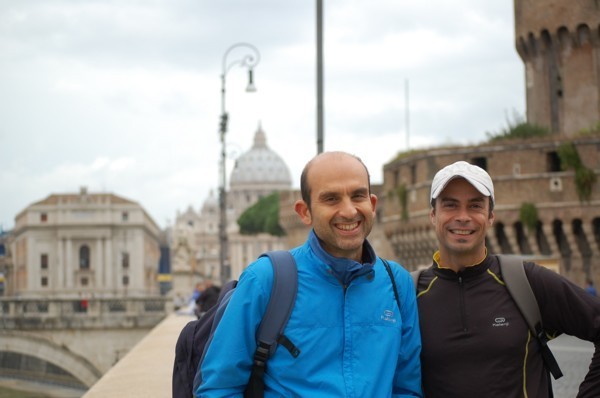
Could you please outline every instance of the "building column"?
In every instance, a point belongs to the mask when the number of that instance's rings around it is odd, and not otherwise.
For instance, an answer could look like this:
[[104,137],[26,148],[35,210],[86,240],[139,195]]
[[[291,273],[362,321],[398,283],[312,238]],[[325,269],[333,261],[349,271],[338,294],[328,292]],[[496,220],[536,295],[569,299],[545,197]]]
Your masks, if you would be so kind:
[[542,228],[543,232],[550,247],[553,256],[557,258],[561,258],[561,253],[553,232],[553,226],[552,221],[544,222]]
[[74,287],[73,280],[74,273],[73,258],[74,257],[72,239],[68,238],[66,242],[66,258],[65,277],[66,275],[65,282],[65,286],[67,289],[71,289]]
[[57,241],[56,269],[52,273],[52,278],[50,282],[51,289],[60,289],[65,286],[64,275],[64,268],[65,266],[64,261],[65,257],[64,248],[64,241],[61,237]]
[[27,286],[26,288],[28,291],[37,290],[40,288],[40,283],[39,279],[40,273],[40,256],[38,252],[36,257],[36,252],[34,249],[37,245],[37,243],[33,237],[30,237],[27,247],[26,262],[25,266],[27,274],[26,276],[27,280]]
[[105,287],[109,290],[115,290],[116,288],[115,282],[113,277],[112,250],[112,243],[111,239],[107,239],[104,246],[105,252],[104,262],[105,266],[104,268],[105,274]]
[[103,276],[104,272],[103,251],[103,238],[101,237],[97,239],[96,246],[97,259],[96,264],[96,268],[94,271],[94,280],[96,289],[102,289],[104,286],[104,280]]

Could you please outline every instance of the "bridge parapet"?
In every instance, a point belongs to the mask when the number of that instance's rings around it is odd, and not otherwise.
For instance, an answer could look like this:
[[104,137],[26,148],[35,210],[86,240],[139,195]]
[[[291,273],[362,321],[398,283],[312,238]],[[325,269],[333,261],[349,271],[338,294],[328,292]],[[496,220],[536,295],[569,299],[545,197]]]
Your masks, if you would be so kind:
[[152,296],[148,297],[104,298],[77,299],[69,298],[54,298],[50,299],[32,298],[0,298],[0,325],[6,330],[92,329],[140,327],[153,327],[165,317],[169,309],[167,308],[168,298],[163,296]]

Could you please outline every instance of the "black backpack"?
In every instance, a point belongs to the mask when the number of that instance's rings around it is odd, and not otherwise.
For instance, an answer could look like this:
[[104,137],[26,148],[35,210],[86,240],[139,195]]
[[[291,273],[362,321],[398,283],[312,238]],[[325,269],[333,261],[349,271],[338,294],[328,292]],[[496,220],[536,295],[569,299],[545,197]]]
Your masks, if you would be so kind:
[[[295,262],[291,254],[287,251],[274,251],[261,254],[270,258],[274,272],[274,279],[270,299],[257,334],[257,343],[250,380],[245,393],[245,397],[262,397],[264,388],[263,376],[267,359],[274,353],[279,342],[284,346],[296,357],[300,352],[282,333],[294,305],[297,288],[297,271]],[[199,384],[200,380],[194,382],[199,365],[207,347],[237,284],[235,280],[229,282],[222,287],[216,304],[206,311],[200,319],[189,322],[181,331],[175,347],[175,358],[172,379],[172,398],[192,398],[194,386]]]

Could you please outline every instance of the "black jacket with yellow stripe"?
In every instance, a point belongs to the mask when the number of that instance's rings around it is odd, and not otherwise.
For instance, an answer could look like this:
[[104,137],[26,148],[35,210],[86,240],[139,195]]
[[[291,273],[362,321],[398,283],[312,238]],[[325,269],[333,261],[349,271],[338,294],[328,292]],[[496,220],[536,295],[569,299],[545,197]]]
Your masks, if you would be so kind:
[[[426,398],[515,397],[549,397],[549,375],[544,366],[538,342],[530,332],[525,321],[504,285],[497,256],[489,255],[481,263],[457,273],[447,268],[439,268],[437,263],[422,273],[417,288],[422,344],[422,376],[424,393]],[[547,268],[526,262],[525,271],[539,305],[544,327],[551,338],[563,333],[595,343],[596,350],[587,376],[580,388],[578,397],[600,397],[600,298],[592,296],[576,285]]]

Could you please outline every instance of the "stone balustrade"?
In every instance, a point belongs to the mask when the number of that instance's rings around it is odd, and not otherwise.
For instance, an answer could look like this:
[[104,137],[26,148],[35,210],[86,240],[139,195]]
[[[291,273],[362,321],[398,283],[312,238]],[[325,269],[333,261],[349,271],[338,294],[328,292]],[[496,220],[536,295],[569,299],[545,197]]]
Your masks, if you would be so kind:
[[169,300],[163,296],[152,296],[150,297],[113,298],[13,298],[0,298],[0,327],[5,330],[92,329],[138,327],[152,327],[162,320],[168,311]]

